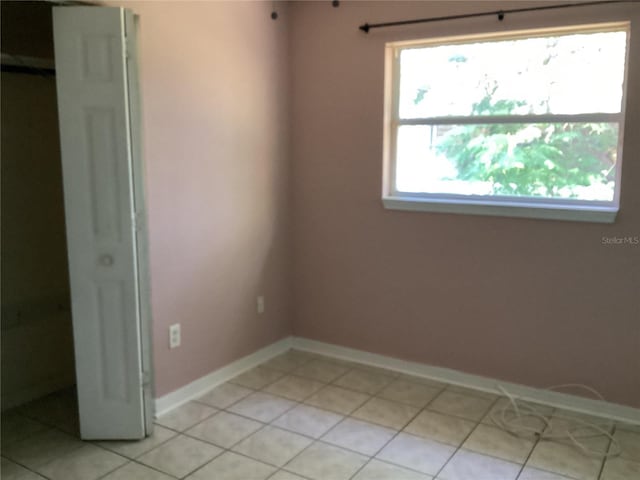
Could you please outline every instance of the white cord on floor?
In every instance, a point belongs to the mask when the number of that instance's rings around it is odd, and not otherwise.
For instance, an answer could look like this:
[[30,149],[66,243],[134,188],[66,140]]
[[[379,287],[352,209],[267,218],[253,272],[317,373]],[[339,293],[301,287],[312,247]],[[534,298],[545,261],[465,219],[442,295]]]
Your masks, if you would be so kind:
[[[500,385],[496,386],[509,401],[503,408],[492,410],[490,417],[495,425],[513,435],[526,438],[533,436],[537,437],[541,440],[561,441],[568,440],[587,457],[610,458],[620,455],[621,448],[618,442],[611,434],[612,423],[604,424],[598,424],[568,415],[554,413],[552,417],[546,416],[529,403],[524,403],[513,395]],[[589,449],[581,439],[598,437],[604,436],[610,439],[611,445],[607,451],[600,451]],[[555,391],[570,388],[578,388],[588,391],[600,400],[604,400],[603,396],[594,389],[586,385],[578,384],[564,384],[550,387],[546,390]],[[568,425],[558,431],[554,431],[553,420],[560,420]],[[537,426],[531,425],[531,423],[540,424]]]

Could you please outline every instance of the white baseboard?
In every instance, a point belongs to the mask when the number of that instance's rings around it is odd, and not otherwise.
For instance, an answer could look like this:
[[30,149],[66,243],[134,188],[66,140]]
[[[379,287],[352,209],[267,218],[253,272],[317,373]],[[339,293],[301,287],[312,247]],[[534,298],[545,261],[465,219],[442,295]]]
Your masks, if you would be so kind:
[[292,348],[387,369],[403,373],[502,395],[498,385],[515,397],[523,400],[527,400],[559,408],[568,409],[596,416],[605,417],[624,422],[640,425],[640,409],[599,400],[590,399],[578,396],[501,381],[477,375],[465,373],[455,370],[402,360],[391,357],[298,337],[293,337]]
[[202,395],[216,386],[292,348],[391,370],[407,374],[502,395],[499,386],[517,398],[551,406],[640,425],[640,409],[608,402],[507,382],[445,368],[432,366],[317,341],[298,337],[287,337],[223,367],[155,400],[156,416],[162,415],[179,406]]
[[162,415],[179,406],[202,395],[211,389],[252,368],[292,348],[292,337],[287,337],[235,361],[188,384],[155,400],[155,413],[156,417]]

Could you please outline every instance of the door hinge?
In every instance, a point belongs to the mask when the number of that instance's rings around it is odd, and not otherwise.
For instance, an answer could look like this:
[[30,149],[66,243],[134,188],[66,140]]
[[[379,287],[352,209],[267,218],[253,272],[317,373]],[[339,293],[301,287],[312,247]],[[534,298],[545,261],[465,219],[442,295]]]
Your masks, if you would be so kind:
[[134,212],[132,219],[134,226],[135,231],[138,232],[142,231],[144,227],[144,216],[143,212]]
[[142,386],[145,387],[149,387],[151,384],[151,377],[150,372],[146,371],[143,371],[142,374]]
[[125,36],[124,39],[124,44],[125,58],[128,60],[132,58],[133,58],[133,54],[132,50],[131,43],[129,40],[129,37]]

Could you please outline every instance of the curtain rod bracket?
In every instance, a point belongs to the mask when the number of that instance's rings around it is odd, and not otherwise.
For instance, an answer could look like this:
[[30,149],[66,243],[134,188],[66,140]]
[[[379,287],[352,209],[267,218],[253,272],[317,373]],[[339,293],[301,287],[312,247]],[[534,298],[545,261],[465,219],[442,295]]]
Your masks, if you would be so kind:
[[499,11],[497,16],[499,21],[503,21],[505,17],[505,15],[503,11]]

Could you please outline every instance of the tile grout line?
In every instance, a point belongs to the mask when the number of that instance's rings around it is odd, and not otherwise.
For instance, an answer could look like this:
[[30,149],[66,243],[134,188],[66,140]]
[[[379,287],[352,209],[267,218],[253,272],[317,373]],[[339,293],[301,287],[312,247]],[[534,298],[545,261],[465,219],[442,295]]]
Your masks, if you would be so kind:
[[[187,437],[219,448],[222,451],[216,455],[211,459],[188,473],[180,479],[186,478],[191,475],[202,469],[226,453],[232,453],[273,467],[279,469],[277,465],[271,464],[251,457],[240,452],[232,450],[236,446],[251,436],[263,430],[271,424],[265,423],[259,420],[226,410],[228,408],[240,402],[254,393],[261,392],[263,390],[255,390],[253,392],[227,406],[224,410],[219,408],[217,412],[177,433]],[[223,447],[205,439],[195,437],[185,432],[212,418],[219,412],[223,412],[239,416],[248,420],[256,421],[261,424],[260,428],[237,441],[228,447]],[[294,405],[272,420],[273,421],[283,415],[290,410],[296,407],[296,403]],[[262,388],[265,388],[271,384],[267,384]]]
[[[196,426],[211,419],[219,413],[223,411],[230,413],[223,409],[205,403],[194,400],[191,401],[211,408],[215,408],[216,411],[204,418],[182,430],[169,427],[160,423],[155,424],[175,433],[175,435],[157,445],[142,453],[135,458],[131,459],[123,455],[121,455],[132,462],[171,477],[176,478],[185,478],[203,468],[226,452],[231,450],[228,448],[222,447],[209,441],[199,438],[198,438],[186,433],[187,431]],[[208,461],[181,477],[177,477],[151,465],[141,462],[139,459],[151,451],[161,447],[178,436],[183,436],[215,447],[221,450],[218,454]],[[242,386],[253,391],[229,405],[230,406],[241,401],[248,396],[257,391],[243,385]],[[236,445],[251,435],[251,434],[232,445],[232,447]],[[261,430],[267,425],[262,422],[258,422],[264,424],[256,432]],[[110,451],[110,450],[105,447],[98,445],[104,449]],[[247,417],[242,417],[255,421],[255,419],[251,419]],[[126,463],[117,468],[123,467]]]
[[181,478],[168,473],[157,468],[140,462],[135,459],[131,459],[127,458],[128,462],[127,462],[99,477],[94,480],[100,480],[104,478],[117,470],[121,469],[130,464],[135,464],[154,471],[167,476],[173,479],[177,479]]
[[[290,471],[285,469],[287,468],[286,467],[292,463],[290,462],[292,462],[299,457],[305,452],[312,446],[316,444],[317,441],[313,441],[290,459],[281,467],[280,468],[288,472]],[[294,474],[298,475],[298,472]]]
[[[377,457],[377,455],[402,433],[403,433],[405,428],[411,423],[437,398],[446,390],[446,385],[432,398],[400,429],[370,457],[368,461],[350,478],[351,480],[363,469],[369,464],[371,463],[371,460],[376,459],[380,461]],[[417,472],[419,471],[407,467],[403,465],[399,465],[392,462],[384,462],[386,463],[408,469]],[[380,389],[377,393],[379,393],[387,387],[385,386]],[[375,393],[372,398],[377,398]],[[424,474],[424,472],[420,472],[418,473]],[[372,421],[367,423],[373,423]],[[392,382],[388,383],[391,384]]]
[[[242,401],[251,395],[260,392],[267,394],[274,395],[264,391],[264,389],[288,375],[285,373],[284,375],[273,382],[265,384],[261,389],[255,390],[251,387],[247,387],[246,385],[236,384],[252,390],[252,392],[241,398],[235,401],[223,408],[215,407],[219,411],[189,427],[182,432],[178,433],[193,439],[203,442],[221,449],[220,453],[204,464],[198,467],[181,478],[185,478],[196,473],[226,453],[231,453],[275,468],[277,469],[266,478],[270,478],[283,468],[277,465],[268,463],[258,459],[249,456],[241,452],[235,451],[232,449],[250,437],[270,426],[274,428],[279,428],[272,425],[272,423],[302,403],[293,399],[294,404],[289,408],[274,418],[268,423],[228,410],[231,407]],[[223,447],[208,440],[195,437],[185,432],[213,417],[219,412],[224,412],[228,414],[236,415],[242,418],[260,423],[262,426],[234,443],[228,447]],[[292,400],[285,397],[279,397],[291,401]]]
[[[326,445],[330,445],[332,447],[337,448],[341,448],[334,445],[329,444],[325,442],[321,442],[320,438],[316,439],[313,439],[308,445],[295,455],[281,467],[279,468],[282,470],[289,472],[289,470],[286,470],[286,467],[291,464],[294,460],[303,455],[305,451],[306,451],[314,445],[318,443],[322,443]],[[345,372],[334,379],[330,382],[329,383],[325,383],[325,385],[306,397],[301,401],[298,403],[301,405],[305,405],[303,401],[307,400],[313,396],[320,390],[325,387],[331,385],[335,387],[340,387],[334,383],[351,372],[357,368],[350,366]],[[271,421],[273,422],[280,418],[289,411],[292,409],[289,409],[286,413],[285,411],[282,415]],[[363,402],[360,406],[370,400],[370,398]],[[348,416],[344,414],[343,419],[343,420],[349,417]],[[360,407],[356,407],[351,413],[357,409]],[[374,397],[370,395],[368,395],[372,398]],[[357,392],[360,393],[364,393],[362,392]],[[329,412],[332,413],[336,413],[334,412]],[[368,463],[368,461],[364,464]],[[296,475],[298,475],[297,472]],[[325,434],[327,433],[326,431]]]
[[[370,464],[373,459],[375,459],[377,455],[393,441],[402,431],[402,429],[400,429],[386,442],[375,452],[368,458],[368,460],[348,479],[352,480],[368,465]],[[410,423],[417,417],[421,411],[420,409],[402,428],[404,428]]]
[[[48,480],[50,480],[49,477],[46,477],[42,474],[25,465],[2,454],[1,457],[21,467],[30,472],[40,476],[47,479]],[[49,462],[44,463],[48,465]]]
[[536,447],[537,447],[541,440],[540,435],[534,435],[535,439],[533,446],[527,456],[523,462],[519,471],[516,477],[516,480],[520,479],[521,476]]
[[[300,456],[312,446],[317,443],[319,439],[312,439],[312,441],[304,448],[290,459],[283,465],[279,469],[286,471],[286,467],[297,458]],[[303,401],[307,400],[313,396],[320,390],[326,386],[331,384],[325,384],[325,385],[312,393],[299,402],[297,401],[298,405],[305,405]],[[273,419],[271,423],[276,421],[297,406],[296,405],[279,416]],[[348,370],[343,376],[347,374],[347,373],[352,370]],[[329,413],[334,413],[333,411]],[[274,472],[274,474],[278,472]]]
[[[256,390],[245,385],[236,384],[254,391],[250,393],[223,408],[216,407],[219,411],[189,427],[182,432],[179,433],[190,438],[201,441],[221,449],[223,451],[212,459],[189,473],[187,476],[192,475],[227,452],[242,456],[251,460],[260,462],[266,465],[272,466],[277,469],[269,477],[273,476],[292,460],[317,441],[312,437],[295,432],[273,425],[273,423],[300,405],[304,405],[303,401],[309,398],[326,385],[324,385],[301,400],[295,400],[265,391],[265,389],[292,373],[278,371],[285,374],[270,383],[263,385],[260,389]],[[282,466],[268,463],[249,456],[232,449],[250,437],[270,426],[276,428],[292,433],[303,436],[311,440],[310,444],[293,457]],[[186,431],[213,417],[221,411],[230,414],[236,415],[262,424],[262,426],[257,430],[240,439],[232,445],[228,447],[222,447],[207,440],[194,437],[186,433]],[[256,419],[239,414],[228,409],[253,394],[258,392],[279,397],[293,402],[292,406],[266,423]],[[297,367],[293,370],[295,370],[314,360],[312,359]],[[270,367],[262,367],[268,369]]]
[[[377,455],[385,448],[395,439],[402,433],[405,431],[406,427],[410,424],[433,402],[445,391],[447,387],[445,386],[440,389],[436,395],[435,395],[421,408],[418,411],[401,429],[397,431],[395,435],[378,450],[371,458],[377,458]],[[407,468],[406,466],[402,466],[403,468]]]
[[[536,448],[541,441],[541,435],[534,435],[535,441],[533,446],[529,453],[522,464],[521,468],[516,477],[516,480],[520,479],[521,476]],[[556,408],[552,408],[548,415],[542,415],[546,418],[550,419],[556,411]],[[545,428],[546,429],[548,425],[546,425]],[[530,468],[535,468],[534,466]],[[553,471],[549,473],[554,473]]]
[[[109,453],[125,459],[124,463],[107,472],[102,475],[100,475],[94,480],[98,480],[110,474],[116,470],[122,467],[131,461],[128,457],[109,450],[96,443],[79,438],[79,432],[77,439],[75,434],[71,434],[63,429],[59,425],[53,424],[48,424],[35,417],[26,415],[22,413],[16,413],[19,415],[32,421],[37,422],[51,430],[57,431],[63,434],[71,437],[80,442],[82,444],[65,453],[62,457],[71,456],[70,455],[89,445],[93,446],[108,452]],[[31,472],[48,480],[51,480],[51,478],[38,471],[19,462],[11,459],[3,455],[3,457],[22,467]],[[42,468],[61,458],[61,456],[57,458],[54,458],[42,464],[37,468]],[[36,432],[19,441],[25,441],[36,435],[48,431],[46,430]]]
[[436,480],[438,477],[449,463],[462,448],[462,446],[479,426],[481,425],[482,420],[487,413],[491,411],[491,410],[499,400],[499,397],[494,400],[494,401],[488,408],[484,415],[478,420],[476,424],[462,440],[456,448],[452,454],[445,462],[439,470],[433,476],[434,480]]
[[[521,476],[528,463],[537,447],[542,441],[541,435],[535,435],[536,441],[534,446],[524,462],[521,470],[516,478],[518,480]],[[549,421],[553,416],[559,409],[557,408],[553,408],[548,416]],[[564,477],[566,477],[557,472],[552,472],[545,469],[541,469],[541,470]],[[543,433],[550,426],[547,424],[542,431]],[[530,468],[539,468],[533,466]]]
[[[584,480],[578,477],[574,477],[570,475],[545,468],[532,466],[529,468],[534,468],[557,476],[567,480]],[[519,478],[531,457],[535,449],[540,443],[544,441],[539,435],[535,445],[526,460],[516,480]],[[600,479],[604,468],[604,464],[606,461],[606,452],[598,471],[598,475],[592,480],[596,480]],[[551,420],[556,413],[560,413],[563,409],[557,408],[553,408],[552,412],[548,415]],[[616,422],[609,419],[612,423],[610,428],[614,431],[617,426]],[[608,439],[609,443],[607,445],[607,453],[610,449],[611,443],[611,439]],[[546,426],[544,431],[550,427]],[[549,441],[553,444],[553,439]]]
[[459,445],[453,453],[447,460],[433,477],[436,480],[441,473],[462,448],[462,446],[469,438],[473,433],[481,424],[483,417],[494,408],[500,397],[498,397],[490,404],[486,411],[481,418],[477,421],[475,426],[466,436],[460,443]]
[[[598,474],[596,478],[598,480],[602,480],[603,478],[604,471],[605,465],[608,459],[607,454],[610,453],[613,443],[612,439],[609,439],[609,442],[599,470]],[[614,422],[612,429],[611,428],[610,432],[613,439],[617,431],[617,427]]]
[[278,473],[283,472],[297,476],[304,480],[314,480],[309,477],[304,476],[300,474],[294,474],[285,470],[282,468],[278,468],[274,473],[270,475],[264,480],[269,480],[274,478]]

